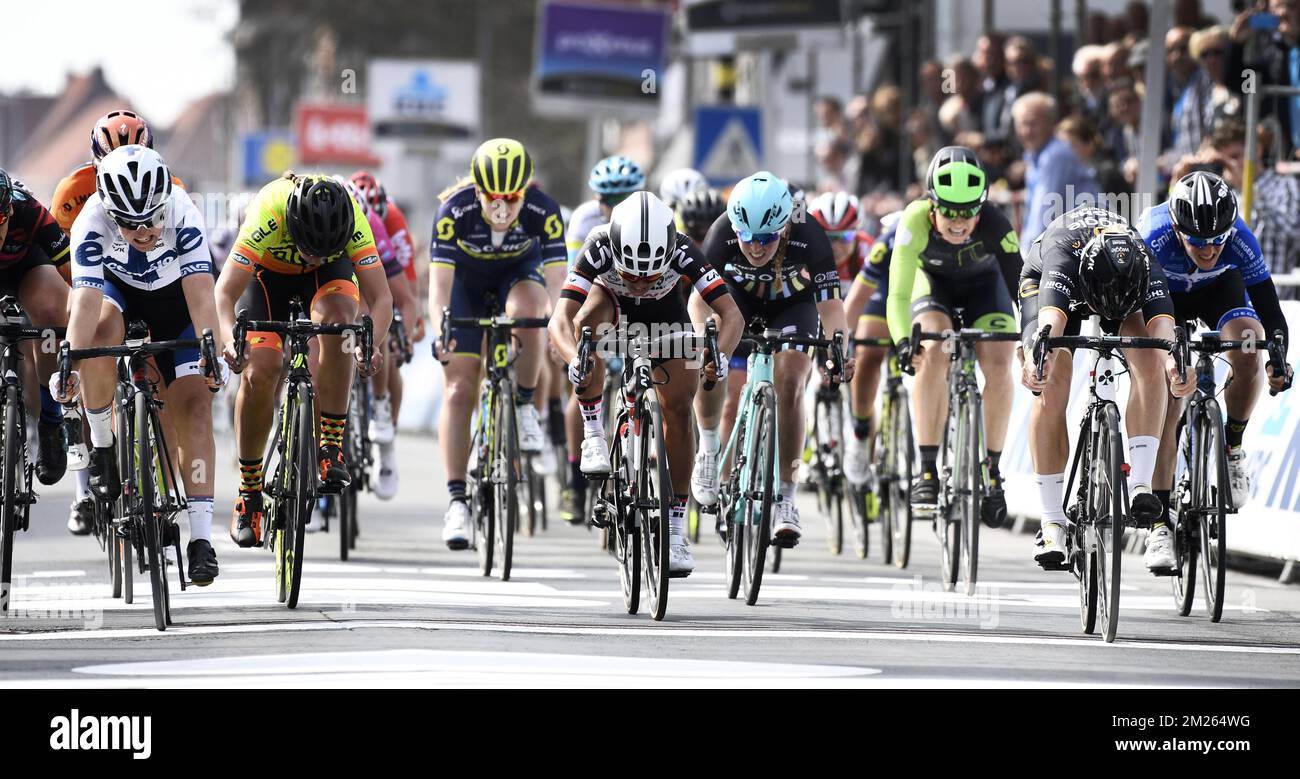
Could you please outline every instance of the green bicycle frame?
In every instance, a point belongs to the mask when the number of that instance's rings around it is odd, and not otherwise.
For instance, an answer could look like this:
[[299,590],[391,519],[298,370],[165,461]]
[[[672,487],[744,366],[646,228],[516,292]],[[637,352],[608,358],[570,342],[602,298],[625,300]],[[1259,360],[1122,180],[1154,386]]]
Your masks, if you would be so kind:
[[[747,380],[742,390],[736,420],[719,462],[727,462],[738,443],[743,447],[740,451],[752,451],[754,437],[757,433],[748,422],[754,393],[764,384],[772,386],[774,377],[774,355],[755,346],[748,358],[747,367]],[[729,521],[739,524],[757,525],[759,516],[753,508],[753,503],[742,491],[736,504],[729,507]],[[732,474],[731,479],[739,478],[742,485],[751,483],[749,477],[754,464],[747,462],[740,463],[740,472]],[[773,459],[773,468],[770,476],[772,485],[779,483],[779,456]],[[739,440],[742,428],[744,432],[744,441]],[[774,409],[779,417],[779,403]],[[779,431],[779,423],[775,426]]]

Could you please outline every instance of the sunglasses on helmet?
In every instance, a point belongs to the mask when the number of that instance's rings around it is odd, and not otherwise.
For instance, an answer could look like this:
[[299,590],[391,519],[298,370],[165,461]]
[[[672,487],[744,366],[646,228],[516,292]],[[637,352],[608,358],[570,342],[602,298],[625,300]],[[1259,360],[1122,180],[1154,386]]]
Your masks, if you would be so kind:
[[741,242],[748,243],[755,243],[759,245],[765,246],[772,243],[781,237],[780,232],[764,233],[758,233],[749,231],[735,230],[735,233]]
[[147,218],[141,219],[133,219],[109,212],[113,220],[119,227],[128,230],[132,230],[147,229],[163,225],[166,219],[167,210],[165,204]]
[[940,215],[948,219],[968,219],[976,216],[981,212],[982,204],[967,208],[959,209],[938,205],[937,210]]
[[1211,246],[1220,246],[1226,243],[1235,231],[1235,227],[1220,235],[1210,238],[1200,238],[1185,234],[1183,236],[1188,244],[1194,248],[1203,248]]

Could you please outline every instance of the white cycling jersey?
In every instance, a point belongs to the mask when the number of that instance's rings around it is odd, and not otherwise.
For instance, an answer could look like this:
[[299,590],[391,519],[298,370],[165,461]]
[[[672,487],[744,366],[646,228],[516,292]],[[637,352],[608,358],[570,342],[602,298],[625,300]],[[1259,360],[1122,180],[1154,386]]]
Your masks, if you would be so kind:
[[146,292],[165,288],[194,273],[212,273],[213,265],[204,230],[201,214],[184,189],[175,186],[167,202],[166,223],[154,247],[146,252],[136,248],[124,239],[119,228],[103,207],[98,193],[91,195],[72,227],[72,288],[89,287],[104,291],[107,274],[114,284],[124,284]]
[[583,245],[593,229],[608,222],[608,218],[602,214],[597,200],[593,199],[583,203],[574,209],[567,222],[566,239],[566,247],[568,251],[568,265],[572,268]]

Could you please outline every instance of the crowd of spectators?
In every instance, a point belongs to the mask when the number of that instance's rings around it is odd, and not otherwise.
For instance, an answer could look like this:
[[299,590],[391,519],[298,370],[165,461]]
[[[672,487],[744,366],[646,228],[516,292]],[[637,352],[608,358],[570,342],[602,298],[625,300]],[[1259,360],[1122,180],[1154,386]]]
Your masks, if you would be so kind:
[[[913,106],[905,112],[899,89],[890,83],[843,102],[827,95],[816,103],[818,181],[809,183],[818,191],[843,189],[860,195],[869,218],[878,218],[920,195],[926,166],[935,150],[952,143],[976,149],[990,175],[992,200],[1003,205],[1020,228],[1023,247],[1056,215],[1090,197],[1131,195],[1137,183],[1143,107],[1145,100],[1162,100],[1157,189],[1162,192],[1180,175],[1195,168],[1215,170],[1240,192],[1245,151],[1244,91],[1264,85],[1300,86],[1300,0],[1249,0],[1234,18],[1219,20],[1205,15],[1201,0],[1174,0],[1171,29],[1149,32],[1148,5],[1135,0],[1120,14],[1091,13],[1066,74],[1026,36],[987,32],[978,38],[973,52],[921,64]],[[1300,159],[1300,96],[1263,96],[1251,221],[1275,272],[1292,272],[1300,260],[1300,189],[1294,176],[1276,171],[1277,163]],[[1144,82],[1150,45],[1163,45],[1166,83],[1155,89]]]

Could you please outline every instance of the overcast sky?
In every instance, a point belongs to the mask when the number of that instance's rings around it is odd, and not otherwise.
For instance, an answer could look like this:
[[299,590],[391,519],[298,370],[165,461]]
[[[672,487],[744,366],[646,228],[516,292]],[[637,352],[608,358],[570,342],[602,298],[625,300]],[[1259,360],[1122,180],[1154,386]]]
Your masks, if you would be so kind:
[[167,127],[192,100],[233,86],[234,52],[225,37],[238,19],[238,0],[137,0],[121,5],[90,0],[38,0],[19,4],[4,3],[8,10],[4,15],[6,67],[0,69],[0,92],[11,93],[24,88],[43,94],[61,94],[69,73],[86,73],[98,64],[104,69],[107,81],[151,122]]

